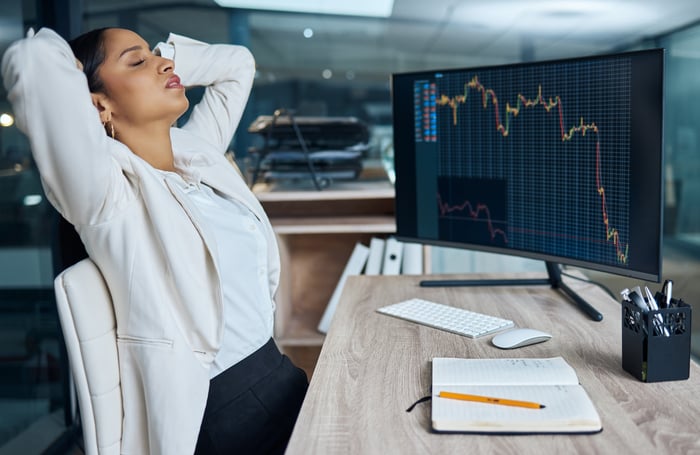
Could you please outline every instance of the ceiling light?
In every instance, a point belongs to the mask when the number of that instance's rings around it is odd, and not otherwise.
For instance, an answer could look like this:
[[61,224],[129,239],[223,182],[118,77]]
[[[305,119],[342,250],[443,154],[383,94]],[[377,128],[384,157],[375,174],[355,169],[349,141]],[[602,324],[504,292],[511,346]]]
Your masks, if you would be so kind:
[[509,31],[545,36],[553,34],[566,34],[574,30],[580,31],[600,32],[604,31],[621,32],[650,24],[662,11],[646,1],[631,8],[626,2],[612,2],[605,0],[559,0],[555,2],[547,0],[503,0],[498,2],[461,2],[454,12],[455,22],[471,22],[508,24]]
[[34,206],[38,205],[42,202],[43,198],[41,195],[35,194],[29,194],[31,195],[26,195],[23,199],[23,205],[26,206]]
[[284,11],[323,14],[345,15],[379,17],[389,17],[392,12],[394,0],[356,0],[349,2],[345,2],[325,0],[296,0],[292,1],[278,0],[215,0],[217,4],[224,7],[265,10]]
[[14,121],[14,119],[12,115],[6,113],[2,113],[1,115],[0,113],[0,126],[4,127],[8,127],[13,125]]
[[332,71],[329,69],[324,69],[322,72],[322,77],[325,79],[330,79],[332,76]]
[[314,36],[312,35],[314,34],[313,29],[309,28],[305,28],[303,32],[303,36],[306,38],[310,38]]

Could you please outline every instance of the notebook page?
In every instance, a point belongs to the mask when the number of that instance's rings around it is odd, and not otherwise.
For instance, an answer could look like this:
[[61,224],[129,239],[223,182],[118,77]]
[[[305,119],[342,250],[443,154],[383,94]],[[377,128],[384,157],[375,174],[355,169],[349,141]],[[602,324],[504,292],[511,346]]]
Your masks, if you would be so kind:
[[570,386],[450,386],[446,391],[537,402],[545,405],[544,409],[533,409],[441,398],[436,396],[441,390],[434,390],[432,413],[433,427],[440,431],[511,432],[592,432],[601,430],[600,418],[585,390],[580,385]]
[[507,385],[527,384],[536,385],[577,384],[579,383],[576,373],[570,365],[561,357],[533,359],[475,359],[453,358],[434,358],[432,368],[432,379],[433,387],[441,385],[494,385],[498,384]]

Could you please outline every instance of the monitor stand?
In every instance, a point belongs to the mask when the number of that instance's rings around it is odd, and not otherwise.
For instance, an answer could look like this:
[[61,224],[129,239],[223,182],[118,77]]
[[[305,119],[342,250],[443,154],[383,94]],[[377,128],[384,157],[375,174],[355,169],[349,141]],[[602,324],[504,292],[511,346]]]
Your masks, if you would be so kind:
[[546,268],[548,273],[548,278],[536,279],[489,279],[459,280],[424,280],[420,282],[420,287],[438,287],[461,286],[518,286],[541,285],[549,285],[554,289],[560,289],[584,312],[594,321],[601,321],[604,316],[561,280],[561,270],[559,264],[545,261]]

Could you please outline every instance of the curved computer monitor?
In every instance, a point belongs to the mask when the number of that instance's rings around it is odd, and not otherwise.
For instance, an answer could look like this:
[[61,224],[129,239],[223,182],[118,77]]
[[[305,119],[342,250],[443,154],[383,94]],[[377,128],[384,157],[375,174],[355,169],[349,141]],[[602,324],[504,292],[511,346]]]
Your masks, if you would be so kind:
[[663,49],[600,56],[510,65],[392,74],[392,95],[395,160],[397,237],[404,240],[523,256],[552,263],[572,265],[657,282],[661,280],[663,175]]

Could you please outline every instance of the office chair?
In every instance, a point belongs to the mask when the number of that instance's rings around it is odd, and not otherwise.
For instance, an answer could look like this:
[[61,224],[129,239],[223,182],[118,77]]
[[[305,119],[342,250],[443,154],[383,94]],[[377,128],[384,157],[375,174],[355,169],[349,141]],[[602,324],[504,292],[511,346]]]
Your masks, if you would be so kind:
[[121,446],[122,422],[122,402],[116,336],[116,324],[111,297],[101,274],[94,263],[89,258],[82,260],[65,270],[57,276],[54,282],[58,312],[76,390],[82,423],[85,455],[119,454]]

